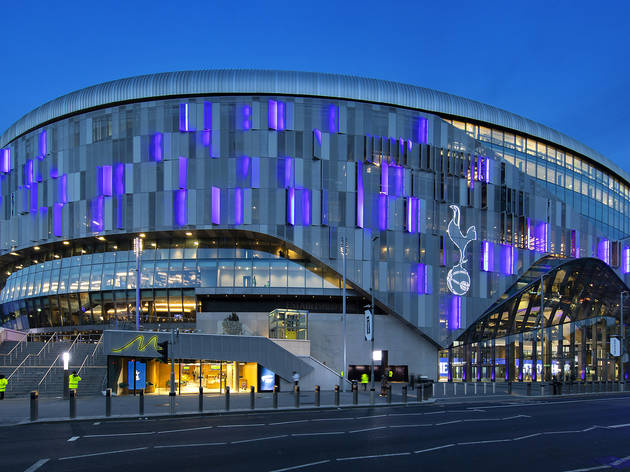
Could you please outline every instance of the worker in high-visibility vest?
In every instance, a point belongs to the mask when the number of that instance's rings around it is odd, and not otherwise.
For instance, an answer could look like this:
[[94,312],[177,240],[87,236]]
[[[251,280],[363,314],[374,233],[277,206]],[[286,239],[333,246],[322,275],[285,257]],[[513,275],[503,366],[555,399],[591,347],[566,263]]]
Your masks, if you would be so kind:
[[368,390],[367,389],[367,385],[369,381],[369,378],[366,372],[361,375],[361,378],[360,382],[363,386],[364,391]]
[[3,400],[5,395],[6,388],[8,383],[8,381],[5,377],[5,376],[0,374],[0,400]]
[[74,390],[78,389],[78,382],[82,380],[80,376],[78,376],[76,371],[72,371],[74,372],[69,376],[69,381],[68,379],[69,385],[68,384],[70,390],[74,389]]

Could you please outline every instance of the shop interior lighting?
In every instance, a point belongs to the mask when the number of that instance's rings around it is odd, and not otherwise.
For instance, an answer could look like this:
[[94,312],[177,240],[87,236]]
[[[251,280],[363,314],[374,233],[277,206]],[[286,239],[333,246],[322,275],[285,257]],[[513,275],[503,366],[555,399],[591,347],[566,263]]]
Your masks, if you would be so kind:
[[191,235],[192,237],[192,232],[186,232],[186,234],[185,232],[186,236],[190,237]]
[[34,246],[33,248],[35,251],[39,251],[40,249],[40,247],[38,246]]
[[105,241],[105,237],[101,236],[98,236],[97,239],[101,241]]
[[68,241],[63,241],[64,246],[65,245],[69,245],[71,243]]

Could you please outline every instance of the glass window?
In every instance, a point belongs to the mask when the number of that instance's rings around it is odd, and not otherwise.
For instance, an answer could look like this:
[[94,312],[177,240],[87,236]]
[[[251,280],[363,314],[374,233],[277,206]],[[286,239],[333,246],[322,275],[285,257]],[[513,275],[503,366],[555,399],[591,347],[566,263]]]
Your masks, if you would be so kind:
[[103,263],[99,264],[93,264],[92,266],[90,282],[90,290],[101,290],[102,273],[103,269]]
[[247,260],[236,260],[235,263],[235,287],[252,287],[252,262]]
[[305,273],[304,268],[302,265],[294,263],[288,263],[288,287],[303,288],[305,287]]
[[194,286],[198,286],[198,272],[197,263],[196,259],[184,259],[183,264],[183,270],[182,275],[183,279],[182,281],[184,286],[192,287]]
[[217,262],[213,260],[199,260],[198,263],[199,268],[200,284],[201,287],[217,287]]
[[115,266],[115,272],[114,287],[119,288],[125,288],[127,284],[127,262],[117,262]]
[[111,289],[114,287],[115,263],[104,263],[102,282],[102,289]]
[[169,266],[169,275],[168,282],[170,286],[182,286],[182,275],[183,259],[171,259]]
[[151,260],[142,262],[141,267],[141,288],[149,288],[153,287],[154,281],[154,277],[155,263]]
[[252,282],[252,287],[270,287],[269,268],[269,262],[258,259],[254,259],[253,263]]
[[70,269],[68,268],[62,268],[60,272],[58,293],[66,293],[69,288],[69,280],[70,274],[69,276]]
[[154,286],[157,287],[167,287],[168,283],[168,261],[159,261],[155,263],[155,267]]
[[270,287],[287,287],[287,260],[274,260],[270,262]]
[[218,268],[218,286],[223,287],[233,287],[234,281],[234,261],[224,261],[219,261]]
[[70,273],[68,285],[68,290],[72,292],[76,292],[79,288],[80,266],[72,266],[70,270]]
[[88,291],[90,288],[90,279],[91,265],[85,265],[81,266],[80,274],[80,278],[79,289],[82,291]]

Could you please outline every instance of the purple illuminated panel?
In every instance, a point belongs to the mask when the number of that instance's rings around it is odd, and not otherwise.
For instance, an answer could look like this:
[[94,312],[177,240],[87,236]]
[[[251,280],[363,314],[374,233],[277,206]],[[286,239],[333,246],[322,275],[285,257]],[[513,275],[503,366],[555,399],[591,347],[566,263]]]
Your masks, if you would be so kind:
[[43,159],[47,153],[47,134],[46,130],[42,130],[39,135],[39,153],[40,159]]
[[598,241],[597,257],[603,261],[610,266],[610,240],[603,238]]
[[237,159],[237,180],[240,184],[249,186],[249,180],[251,165],[251,158],[248,156],[242,156]]
[[278,102],[274,100],[268,100],[268,129],[278,130]]
[[290,186],[287,190],[287,223],[291,225],[295,225],[295,189]]
[[358,160],[357,165],[357,194],[356,211],[356,215],[357,227],[362,228],[364,227],[364,193],[363,170],[363,162]]
[[123,197],[122,195],[118,195],[117,197],[116,195],[116,226],[119,230],[124,228],[123,221]]
[[461,328],[461,296],[452,295],[451,299],[448,322],[448,330],[454,330]]
[[393,174],[393,183],[394,187],[392,193],[390,188],[390,193],[396,196],[400,196],[403,194],[404,184],[404,170],[401,166],[391,165],[391,167]]
[[494,269],[494,246],[492,242],[486,241],[481,241],[481,270],[487,272],[492,272]]
[[212,103],[206,101],[203,105],[204,117],[204,130],[212,130]]
[[0,149],[0,172],[7,173],[11,172],[10,171],[10,149]]
[[162,133],[156,133],[151,136],[150,149],[151,159],[157,162],[163,161],[163,137]]
[[310,226],[312,223],[312,192],[307,189],[301,189],[302,197],[302,224],[305,226]]
[[286,106],[284,102],[278,101],[277,104],[277,131],[281,131],[286,129]]
[[428,144],[428,120],[424,117],[418,117],[416,128],[416,142],[423,144]]
[[30,159],[26,161],[24,171],[25,172],[24,179],[24,184],[28,186],[32,184],[33,182],[33,161],[34,160]]
[[104,199],[101,195],[92,200],[91,205],[92,214],[91,219],[91,230],[94,232],[99,232],[103,231],[103,205]]
[[251,129],[251,121],[252,111],[251,106],[247,105],[244,105],[241,110],[241,120],[240,129],[247,130]]
[[330,133],[339,133],[339,107],[331,104],[328,109],[328,127]]
[[50,178],[54,179],[58,178],[58,169],[54,168],[51,168],[50,171]]
[[67,190],[67,174],[63,174],[58,180],[57,184],[58,186],[58,202],[61,203],[67,203],[68,201]]
[[102,196],[112,196],[112,166],[102,166]]
[[294,178],[294,163],[292,157],[284,157],[284,166],[282,180],[283,187],[286,188],[293,186]]
[[178,185],[179,189],[187,189],[187,181],[188,159],[185,157],[178,157]]
[[180,226],[185,226],[187,223],[187,204],[187,190],[183,189],[175,190],[173,206],[174,210],[174,219],[175,225]]
[[410,233],[414,233],[418,232],[418,198],[414,197],[408,197],[406,204],[406,231]]
[[549,224],[542,222],[544,223],[540,223],[536,226],[535,245],[535,250],[539,252],[548,252],[548,230]]
[[37,183],[33,183],[30,188],[30,212],[35,214],[38,210],[38,185]]
[[389,193],[389,167],[387,163],[386,162],[382,162],[381,167],[381,186],[380,193],[386,195]]
[[125,166],[121,163],[117,163],[114,169],[114,176],[113,181],[114,187],[114,191],[116,195],[121,195],[125,193],[124,174],[124,170]]
[[220,196],[220,188],[213,186],[211,191],[212,199],[212,224],[220,224],[221,207]]
[[235,225],[241,225],[243,222],[243,197],[241,188],[237,188],[233,191],[235,192],[234,197],[234,221]]
[[183,103],[179,105],[179,130],[182,132],[186,132],[190,131],[189,120],[189,103]]
[[580,252],[579,243],[579,234],[580,233],[575,230],[571,230],[570,235],[570,256],[573,257],[579,257]]
[[58,237],[62,237],[62,217],[63,203],[55,203],[53,207],[53,230],[54,236]]
[[622,251],[622,272],[625,274],[630,273],[630,248],[626,247],[624,247]]
[[320,130],[316,128],[315,130],[314,128],[314,134],[317,141],[320,146],[321,146],[322,142],[322,135]]
[[505,275],[514,275],[514,265],[516,257],[517,257],[516,248],[510,245],[501,245],[501,272]]
[[387,195],[383,194],[378,194],[378,216],[379,230],[384,231],[388,229],[388,199]]
[[427,294],[426,285],[426,268],[425,264],[419,263],[416,268],[416,275],[417,273],[416,282],[416,292],[419,294]]

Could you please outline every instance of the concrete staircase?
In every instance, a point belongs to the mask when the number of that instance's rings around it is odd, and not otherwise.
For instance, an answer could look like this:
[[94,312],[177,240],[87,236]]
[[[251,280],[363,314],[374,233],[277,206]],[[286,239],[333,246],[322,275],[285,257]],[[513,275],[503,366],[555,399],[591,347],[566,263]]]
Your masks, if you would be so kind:
[[62,356],[63,352],[70,352],[69,372],[77,370],[82,378],[78,390],[80,395],[92,395],[100,393],[103,389],[103,384],[107,369],[106,358],[102,351],[102,343],[88,342],[81,342],[80,338],[72,342],[59,342],[54,339],[47,342],[26,342],[13,351],[12,356],[2,356],[8,353],[16,346],[17,342],[5,342],[0,345],[0,374],[4,374],[9,380],[5,397],[27,397],[30,391],[38,390],[41,396],[61,396],[63,392],[63,382],[64,376]]

